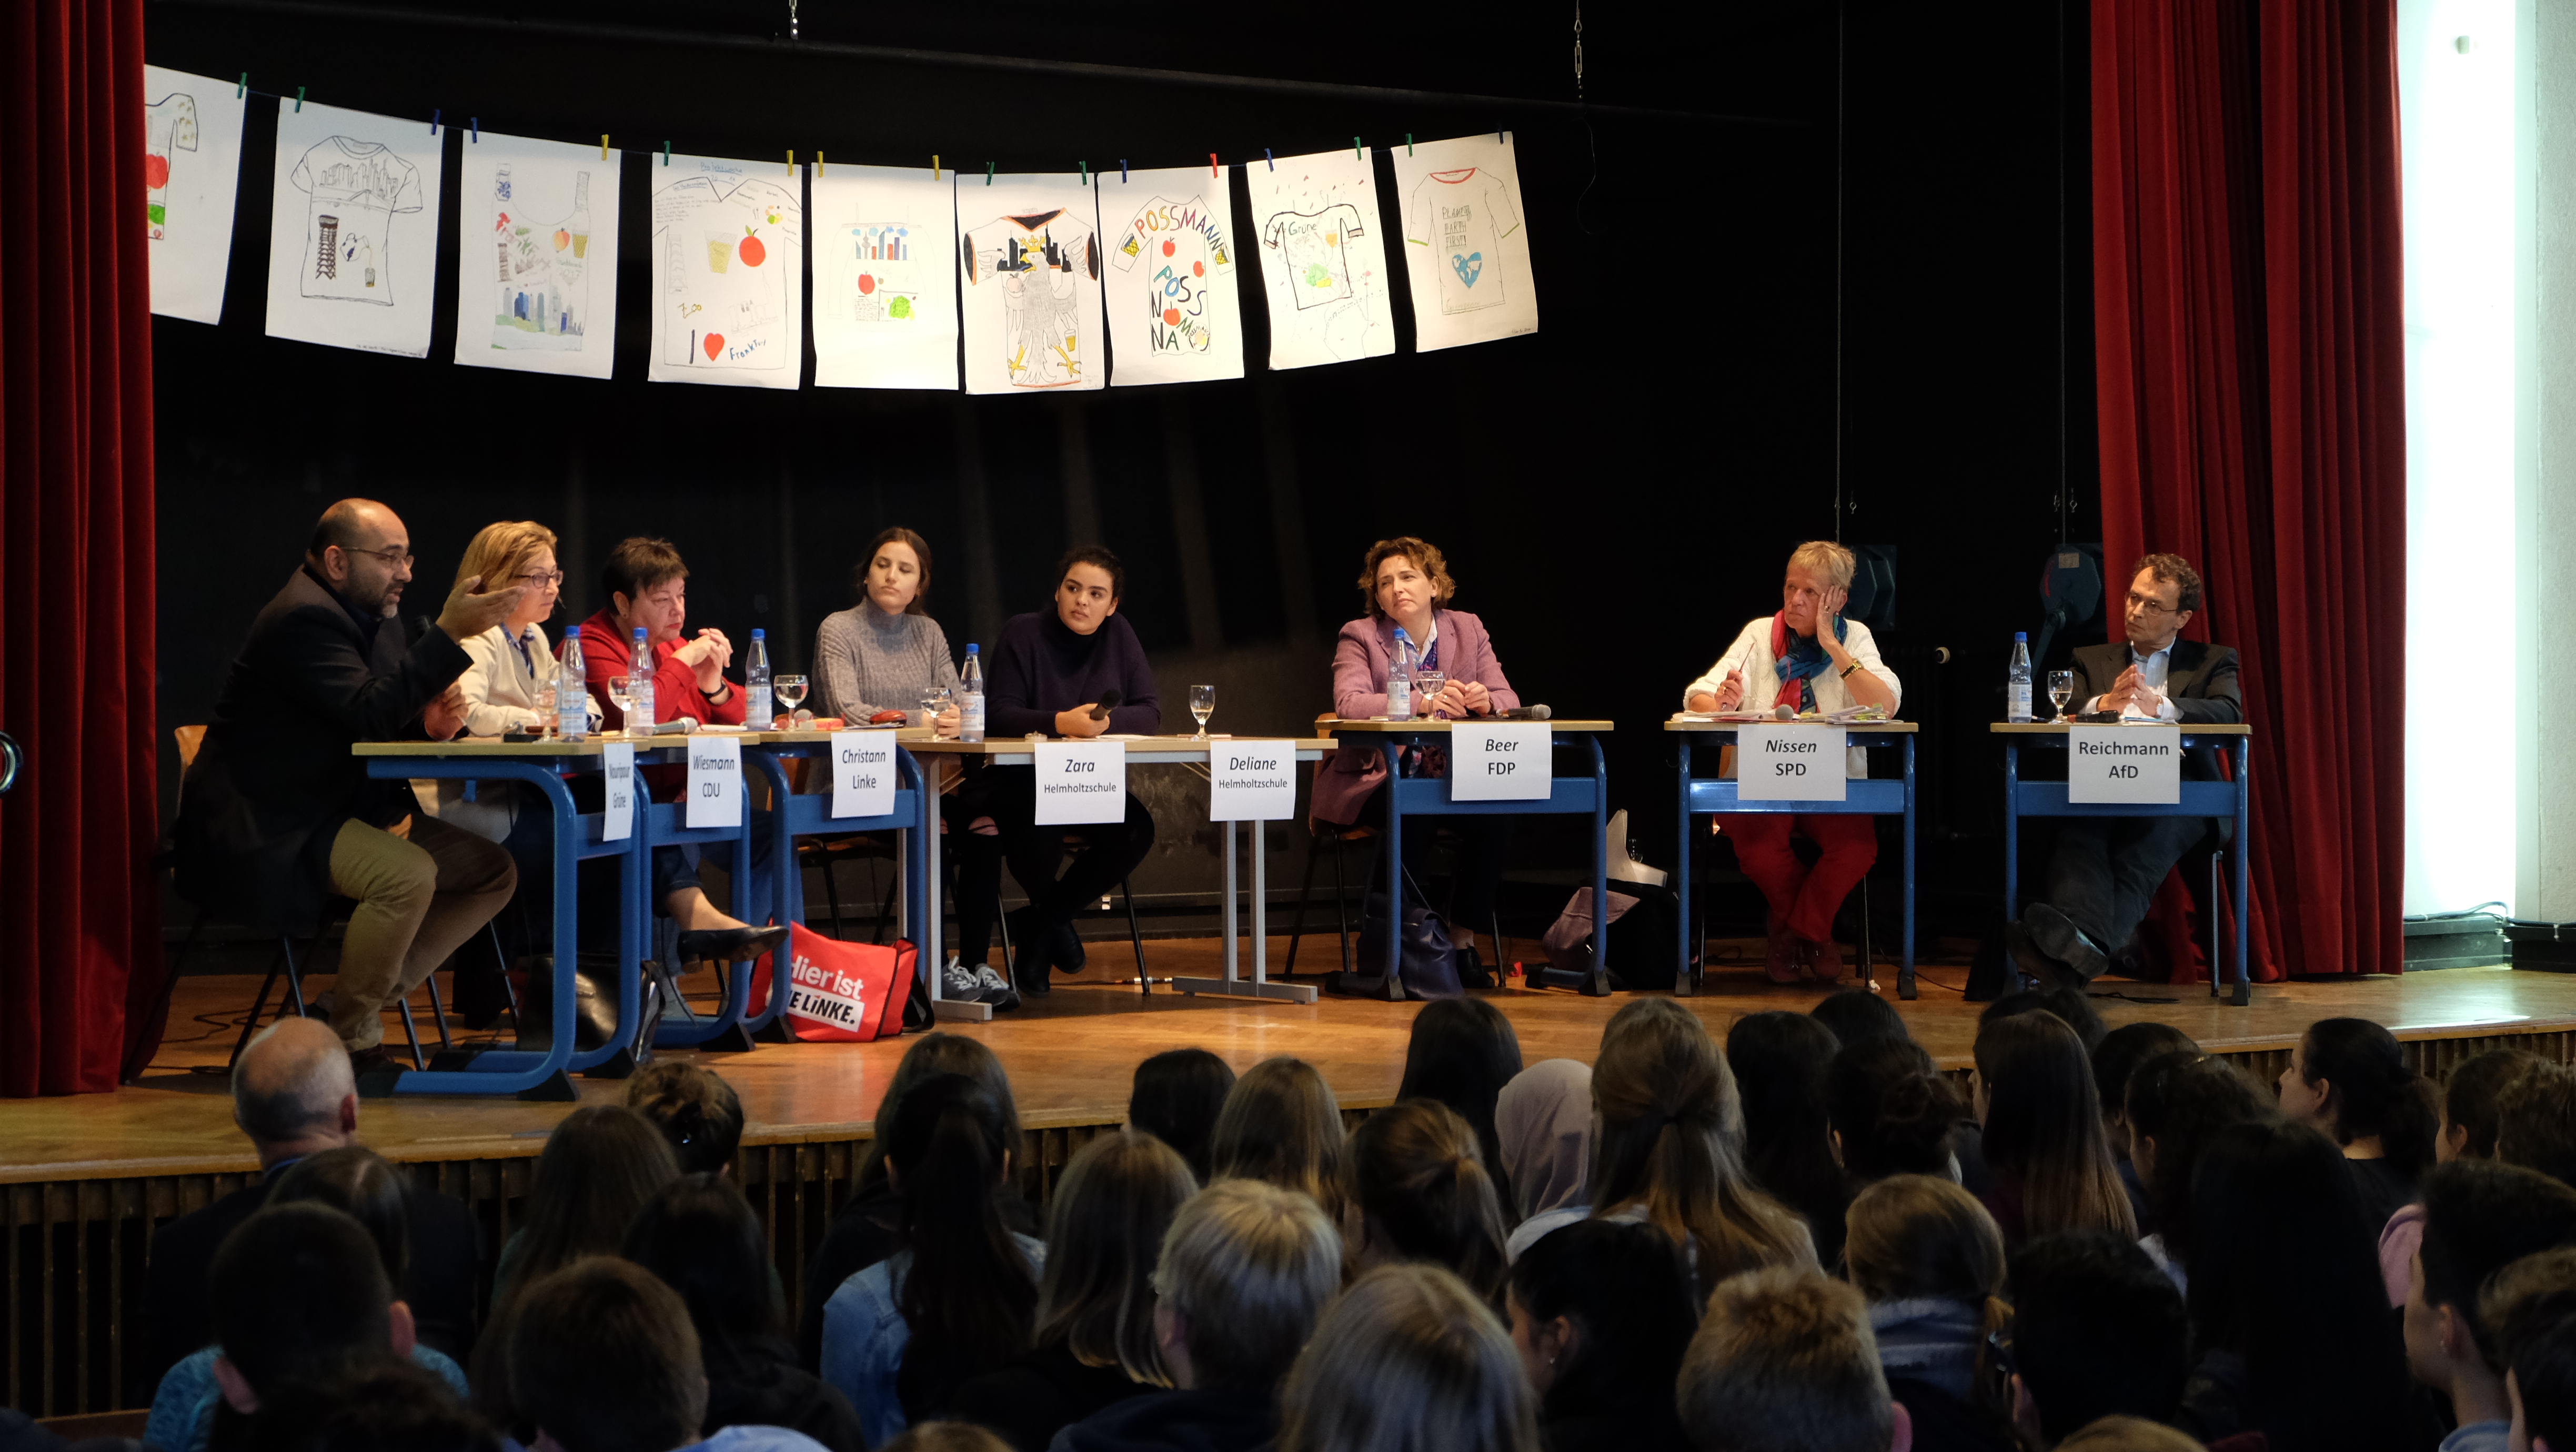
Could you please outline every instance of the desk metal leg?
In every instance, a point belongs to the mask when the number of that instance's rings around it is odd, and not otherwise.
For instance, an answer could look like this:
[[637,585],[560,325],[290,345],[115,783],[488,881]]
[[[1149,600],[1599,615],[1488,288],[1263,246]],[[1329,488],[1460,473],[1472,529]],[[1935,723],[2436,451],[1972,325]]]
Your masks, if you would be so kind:
[[1702,985],[1703,966],[1696,960],[1692,938],[1692,857],[1694,838],[1690,799],[1692,751],[1688,734],[1676,736],[1678,751],[1677,778],[1678,782],[1677,815],[1679,826],[1676,876],[1677,942],[1676,993],[1683,996],[1697,995]]
[[1587,997],[1608,997],[1611,993],[1606,965],[1609,917],[1606,868],[1609,859],[1606,763],[1598,735],[1589,735],[1585,738],[1590,750],[1595,800],[1593,842],[1595,849],[1593,892],[1594,951],[1592,968],[1579,991]]
[[2018,838],[2020,807],[2018,772],[2019,748],[2008,736],[2005,747],[2004,778],[2005,804],[2004,829],[2004,884],[2003,901],[2006,922],[2015,921],[2018,916]]
[[[1175,977],[1170,983],[1180,993],[1271,999],[1297,1003],[1314,1003],[1318,988],[1303,984],[1269,982],[1266,977],[1266,890],[1264,822],[1227,822],[1220,824],[1225,834],[1223,932],[1226,941],[1223,978]],[[1254,941],[1252,951],[1253,974],[1249,980],[1238,975],[1237,833],[1248,828],[1251,833],[1250,864],[1253,899],[1249,916]]]
[[1917,922],[1917,784],[1915,735],[1907,734],[1902,737],[1903,775],[1903,826],[1902,939],[1900,947],[1899,999],[1913,1001],[1918,995],[1915,973]]
[[941,854],[938,770],[935,763],[922,771],[926,846],[922,890],[924,905],[921,938],[934,1016],[941,1021],[986,1022],[993,1016],[990,1004],[952,1000],[944,997],[944,972]]
[[2233,1005],[2250,1005],[2250,909],[2249,886],[2250,811],[2250,741],[2241,736],[2234,742],[2234,762],[2237,791],[2234,841],[2232,845],[2236,926]]

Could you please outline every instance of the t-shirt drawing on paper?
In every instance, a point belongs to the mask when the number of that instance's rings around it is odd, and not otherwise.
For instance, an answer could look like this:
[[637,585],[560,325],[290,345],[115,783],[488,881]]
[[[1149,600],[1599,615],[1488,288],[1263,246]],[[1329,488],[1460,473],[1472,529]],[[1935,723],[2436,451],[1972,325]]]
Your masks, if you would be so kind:
[[178,152],[195,152],[200,144],[196,104],[193,95],[176,93],[146,106],[146,138],[145,177],[147,185],[146,210],[149,241],[162,240],[168,220],[169,189]]
[[699,160],[700,171],[661,186],[654,194],[652,218],[656,236],[656,365],[673,373],[706,369],[792,376],[802,371],[801,342],[796,323],[802,194],[774,181],[725,172],[732,163]]
[[1502,181],[1476,167],[1430,174],[1416,186],[1406,206],[1406,241],[1429,250],[1443,313],[1455,314],[1504,305],[1506,288],[1500,243],[1522,225],[1519,213]]
[[1346,240],[1367,235],[1357,209],[1345,203],[1332,205],[1317,213],[1282,213],[1271,217],[1263,234],[1264,245],[1277,249],[1289,280],[1294,306],[1301,310],[1345,300],[1355,295]]
[[960,243],[969,286],[998,288],[1004,300],[1003,363],[1010,386],[1026,388],[1074,387],[1086,382],[1081,283],[1097,284],[1101,275],[1098,241],[1092,229],[1061,207],[1037,213],[998,217],[967,230]]
[[1230,275],[1232,261],[1219,220],[1202,197],[1194,196],[1183,204],[1156,197],[1134,214],[1111,254],[1111,265],[1128,273],[1143,265],[1142,287],[1150,347],[1157,353],[1207,353],[1214,339],[1211,329],[1219,320],[1210,317],[1207,305],[1214,279]]
[[1270,366],[1274,369],[1308,367],[1389,355],[1394,351],[1391,298],[1382,243],[1390,232],[1381,222],[1372,154],[1347,149],[1285,158],[1242,170],[1259,238],[1260,265],[1270,324]]
[[496,253],[496,298],[491,346],[506,350],[581,351],[590,319],[589,287],[591,228],[589,201],[590,172],[576,172],[570,213],[549,221],[534,215],[533,200],[515,195],[510,165],[505,161],[497,168],[492,203],[495,219],[491,241]]
[[309,195],[306,259],[299,290],[303,297],[393,305],[392,276],[393,218],[423,210],[418,168],[382,144],[332,136],[308,149],[289,178],[292,184]]

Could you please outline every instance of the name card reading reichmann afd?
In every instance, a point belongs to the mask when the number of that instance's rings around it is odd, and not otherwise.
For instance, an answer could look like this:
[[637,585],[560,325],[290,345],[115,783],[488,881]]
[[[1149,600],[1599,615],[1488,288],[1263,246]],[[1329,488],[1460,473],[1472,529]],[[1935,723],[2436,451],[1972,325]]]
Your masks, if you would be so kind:
[[1209,821],[1214,822],[1290,820],[1296,816],[1295,744],[1287,741],[1229,740],[1210,747]]
[[686,799],[685,826],[690,829],[736,827],[742,824],[744,791],[738,735],[687,735]]
[[845,730],[832,733],[830,743],[833,777],[831,817],[838,818],[887,816],[893,812],[896,786],[895,735],[893,728],[869,730]]
[[1843,727],[1811,724],[1747,725],[1738,732],[1736,762],[1739,800],[1752,801],[1792,801],[1843,802],[1847,800],[1848,763],[1844,750],[1846,733]]
[[1033,750],[1036,781],[1035,823],[1042,825],[1076,825],[1119,822],[1125,819],[1126,748],[1124,742],[1038,742]]
[[604,743],[602,760],[605,780],[602,839],[606,841],[622,840],[631,836],[634,822],[635,781],[634,748],[633,743]]
[[1550,751],[1552,728],[1544,723],[1498,723],[1461,721],[1452,728],[1449,746],[1450,798],[1454,801],[1515,801],[1548,799],[1552,794]]
[[2181,746],[2178,726],[2071,725],[2069,729],[2068,799],[2070,803],[2177,805],[2179,800]]

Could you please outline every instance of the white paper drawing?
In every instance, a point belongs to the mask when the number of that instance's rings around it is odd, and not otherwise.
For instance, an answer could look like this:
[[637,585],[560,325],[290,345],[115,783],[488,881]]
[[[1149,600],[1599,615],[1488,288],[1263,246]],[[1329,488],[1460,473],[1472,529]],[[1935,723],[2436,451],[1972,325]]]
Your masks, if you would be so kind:
[[428,349],[432,320],[443,137],[432,137],[426,120],[380,116],[307,102],[300,111],[290,101],[279,106],[271,228],[267,330],[270,336],[424,358]]
[[220,320],[234,219],[245,106],[235,83],[149,66],[145,67],[146,201],[152,312],[212,324]]
[[1427,351],[1536,332],[1538,319],[1527,226],[1509,133],[1500,139],[1484,135],[1418,144],[1410,154],[1392,152],[1402,210],[1406,262],[1416,323],[1417,351]]
[[462,145],[457,270],[455,359],[460,364],[608,380],[614,364],[619,152],[602,157],[600,147],[483,133]]
[[962,292],[966,391],[981,394],[1054,389],[1090,390],[1103,387],[1102,253],[1094,192],[1073,173],[958,178],[955,202],[965,285]]
[[927,169],[833,165],[820,169],[809,185],[815,219],[813,326],[817,387],[957,389],[957,250],[953,175],[934,179]]
[[649,380],[797,389],[802,373],[803,235],[802,177],[783,164],[688,156],[648,158],[652,189],[653,311]]
[[1387,234],[1381,222],[1372,153],[1337,150],[1244,167],[1270,318],[1270,368],[1289,369],[1393,354],[1392,285],[1386,262]]
[[1097,180],[1109,271],[1102,283],[1112,348],[1112,387],[1242,378],[1243,353],[1228,168],[1211,166],[1098,174]]

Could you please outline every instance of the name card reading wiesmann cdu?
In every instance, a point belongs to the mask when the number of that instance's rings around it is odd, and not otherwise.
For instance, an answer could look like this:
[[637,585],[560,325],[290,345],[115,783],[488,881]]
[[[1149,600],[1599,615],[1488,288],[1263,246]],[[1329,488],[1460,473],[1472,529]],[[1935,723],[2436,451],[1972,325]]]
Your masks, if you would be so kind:
[[1042,825],[1075,825],[1124,822],[1126,813],[1125,795],[1126,745],[1118,741],[1066,742],[1037,742],[1033,751],[1036,780],[1035,823]]
[[2173,805],[2179,804],[2181,746],[2178,726],[2073,725],[2069,727],[2068,799],[2070,803]]

